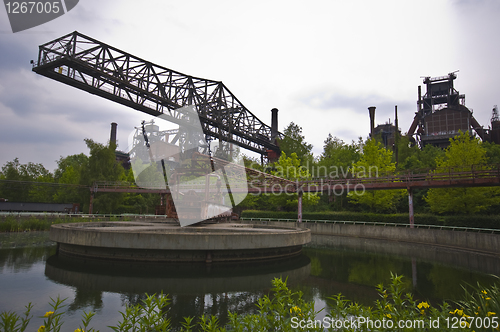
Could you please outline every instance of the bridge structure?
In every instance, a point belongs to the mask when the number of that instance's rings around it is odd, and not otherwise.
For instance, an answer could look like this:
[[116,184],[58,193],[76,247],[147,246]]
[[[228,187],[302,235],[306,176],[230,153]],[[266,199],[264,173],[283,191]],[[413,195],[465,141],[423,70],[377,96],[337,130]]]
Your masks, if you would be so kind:
[[[368,177],[355,177],[338,178],[320,177],[306,180],[302,179],[291,180],[282,178],[249,168],[245,168],[248,181],[248,194],[254,195],[267,194],[275,195],[284,194],[298,194],[298,222],[302,222],[302,198],[304,193],[312,193],[332,195],[340,195],[351,192],[361,194],[368,190],[407,190],[409,201],[409,219],[410,227],[414,226],[413,199],[413,189],[440,188],[473,187],[483,187],[500,186],[500,165],[474,165],[467,167],[453,167],[434,170],[411,172],[413,171],[403,171]],[[96,182],[91,189],[92,195],[99,192],[157,193],[163,195],[170,193],[169,189],[144,189],[124,183]]]
[[500,165],[473,165],[471,166],[453,167],[430,170],[426,172],[413,172],[413,171],[389,173],[371,177],[356,177],[337,179],[321,178],[305,181],[301,181],[297,189],[299,195],[298,204],[298,221],[302,220],[302,196],[304,192],[336,194],[347,192],[353,192],[356,194],[364,193],[365,190],[385,190],[406,189],[408,193],[409,205],[409,217],[410,227],[413,228],[414,224],[413,189],[440,188],[469,187],[481,187],[500,186]]
[[38,60],[32,62],[33,66],[32,70],[36,73],[93,94],[154,116],[160,116],[164,119],[181,126],[191,126],[183,118],[183,114],[178,110],[187,105],[193,105],[197,110],[203,130],[206,136],[245,148],[266,157],[279,155],[279,148],[275,139],[283,137],[276,125],[272,127],[267,125],[250,112],[222,82],[190,76],[147,61],[75,31],[69,34],[39,46]]

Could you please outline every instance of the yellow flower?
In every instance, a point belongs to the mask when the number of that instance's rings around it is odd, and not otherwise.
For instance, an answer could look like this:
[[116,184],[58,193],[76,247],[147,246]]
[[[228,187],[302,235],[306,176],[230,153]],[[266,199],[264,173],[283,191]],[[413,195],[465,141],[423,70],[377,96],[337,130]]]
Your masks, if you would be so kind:
[[386,314],[386,317],[390,319],[392,318],[391,314]]
[[47,311],[43,317],[49,317],[55,313],[53,311],[49,311],[48,313]]
[[428,303],[426,302],[422,302],[420,303],[419,303],[417,307],[420,309],[424,308],[425,309],[430,307]]
[[487,293],[487,291],[486,290],[482,290],[482,293],[486,295]]
[[491,298],[489,297],[487,297],[486,300],[491,300]]
[[463,310],[456,309],[453,311],[448,312],[451,314],[458,314],[459,316],[463,316]]
[[488,311],[487,316],[492,316],[497,314],[494,312],[489,312]]
[[290,309],[290,313],[293,314],[293,312],[297,313],[298,312],[300,316],[301,309],[297,306],[295,306]]
[[85,332],[79,328],[74,331],[75,332]]
[[45,326],[43,325],[39,327],[37,332],[44,332],[45,330]]
[[421,313],[423,316],[425,313],[425,312],[422,308]]

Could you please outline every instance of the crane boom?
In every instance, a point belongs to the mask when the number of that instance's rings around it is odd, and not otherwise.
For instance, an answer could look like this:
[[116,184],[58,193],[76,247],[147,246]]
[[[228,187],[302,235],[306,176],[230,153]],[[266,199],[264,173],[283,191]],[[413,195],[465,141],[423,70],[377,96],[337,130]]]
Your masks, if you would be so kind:
[[149,62],[75,31],[69,34],[39,46],[38,60],[33,65],[33,71],[39,74],[154,116],[158,116],[180,125],[189,125],[182,122],[182,115],[175,110],[187,105],[194,105],[198,113],[204,134],[214,138],[225,141],[264,155],[270,150],[280,153],[274,136],[282,137],[281,133],[273,133],[271,128],[256,117],[232,94],[222,82],[193,77]]

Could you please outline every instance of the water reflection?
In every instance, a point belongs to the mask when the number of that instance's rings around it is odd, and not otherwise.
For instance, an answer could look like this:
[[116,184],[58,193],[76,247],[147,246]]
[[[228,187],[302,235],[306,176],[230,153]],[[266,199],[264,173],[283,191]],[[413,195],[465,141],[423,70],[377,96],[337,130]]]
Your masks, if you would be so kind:
[[0,274],[9,271],[16,273],[29,270],[37,263],[41,261],[45,261],[47,257],[53,255],[55,251],[55,247],[52,242],[48,239],[48,232],[28,232],[24,233],[0,233]]
[[[198,316],[203,313],[219,315],[224,322],[228,310],[249,313],[256,312],[255,301],[270,290],[273,277],[286,276],[294,290],[303,290],[305,300],[315,301],[317,310],[325,307],[329,296],[341,293],[351,300],[370,305],[379,297],[375,289],[376,284],[389,282],[390,272],[405,275],[408,290],[414,292],[417,298],[439,303],[444,299],[460,299],[463,293],[461,284],[490,284],[493,280],[488,274],[500,275],[500,258],[491,256],[428,246],[373,240],[346,238],[329,236],[315,238],[315,246],[302,249],[305,255],[291,260],[261,264],[233,266],[213,265],[210,269],[203,265],[171,265],[137,264],[69,259],[62,256],[54,256],[55,246],[48,241],[48,233],[0,234],[0,281],[2,288],[0,303],[0,311],[11,310],[21,313],[28,302],[35,303],[34,317],[42,316],[48,308],[49,297],[67,298],[69,314],[63,318],[68,326],[78,327],[80,315],[83,310],[97,312],[92,325],[101,331],[110,330],[105,326],[117,323],[125,305],[139,303],[146,293],[168,293],[172,299],[169,314],[174,324],[178,324],[181,317]],[[30,330],[36,330],[37,326],[30,326]]]
[[120,293],[123,304],[137,304],[144,298],[146,293],[150,294],[162,292],[169,295],[172,301],[169,311],[170,316],[174,322],[186,316],[197,316],[205,313],[216,314],[224,321],[227,317],[227,311],[240,312],[254,312],[256,300],[271,288],[271,279],[278,277],[288,278],[290,286],[296,285],[310,275],[310,259],[304,255],[279,261],[225,265],[221,264],[206,265],[202,264],[158,264],[132,263],[70,258],[62,255],[53,255],[46,260],[45,275],[52,281],[75,288],[75,298],[69,306],[70,311],[88,307],[97,312],[102,306],[104,292]]
[[304,252],[311,258],[311,276],[302,283],[303,286],[320,287],[319,298],[325,299],[334,294],[342,293],[348,298],[371,306],[378,296],[375,290],[375,285],[389,282],[391,272],[405,276],[407,290],[413,292],[418,298],[428,300],[435,303],[440,303],[444,300],[451,300],[460,299],[464,293],[462,287],[466,283],[474,285],[478,282],[488,285],[496,281],[490,274],[500,275],[500,257],[496,256],[424,245],[417,245],[379,240],[326,236],[319,236],[314,240],[317,247],[307,248]]

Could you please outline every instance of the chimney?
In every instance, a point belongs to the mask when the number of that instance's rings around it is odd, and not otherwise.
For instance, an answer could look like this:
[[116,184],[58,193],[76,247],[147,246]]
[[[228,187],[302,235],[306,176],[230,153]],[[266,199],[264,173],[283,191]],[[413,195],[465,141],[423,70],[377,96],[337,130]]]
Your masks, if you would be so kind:
[[111,123],[110,143],[110,147],[112,144],[116,146],[116,142],[117,128],[117,123],[113,123],[115,122]]
[[278,109],[276,108],[274,108],[270,111],[272,112],[271,127],[271,141],[274,141],[278,134]]
[[373,137],[373,133],[375,126],[375,111],[376,107],[374,106],[370,106],[372,107],[368,107],[370,119],[370,137]]

